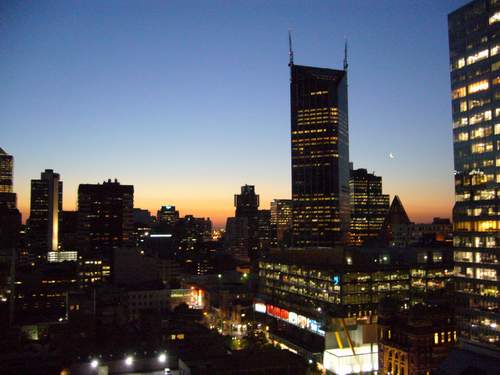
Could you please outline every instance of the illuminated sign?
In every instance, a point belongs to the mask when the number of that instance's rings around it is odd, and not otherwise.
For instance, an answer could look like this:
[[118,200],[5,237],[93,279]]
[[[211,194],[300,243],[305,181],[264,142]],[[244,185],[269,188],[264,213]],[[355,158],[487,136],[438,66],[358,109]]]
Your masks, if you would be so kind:
[[335,274],[332,278],[332,283],[335,285],[339,285],[340,283],[340,276],[336,275]]
[[266,305],[262,303],[255,303],[254,306],[254,310],[257,312],[264,313],[265,315],[266,311]]
[[287,310],[272,305],[268,305],[261,303],[254,303],[254,310],[257,312],[264,313],[266,314],[287,322],[291,324],[318,334],[324,336],[326,331],[321,330],[318,322],[317,321]]

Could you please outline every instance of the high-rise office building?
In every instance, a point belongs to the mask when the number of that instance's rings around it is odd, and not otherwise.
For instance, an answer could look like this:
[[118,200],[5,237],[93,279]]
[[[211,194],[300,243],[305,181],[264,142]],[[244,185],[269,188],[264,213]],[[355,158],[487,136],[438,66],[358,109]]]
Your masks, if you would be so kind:
[[350,189],[350,197],[351,211],[349,235],[349,244],[355,246],[362,246],[377,238],[389,208],[389,195],[382,194],[382,178],[374,174],[368,173],[366,169],[351,170],[349,183]]
[[293,246],[331,246],[344,240],[348,230],[349,218],[349,185],[348,107],[347,90],[347,62],[344,63],[344,70],[338,70],[297,65],[293,64],[293,54],[290,50],[291,82],[290,86],[291,102],[291,141],[292,173],[293,227]]
[[78,190],[78,232],[80,248],[84,256],[101,257],[109,259],[112,255],[114,249],[130,246],[132,243],[133,223],[133,207],[134,187],[130,185],[122,185],[115,179],[113,183],[110,179],[102,184],[80,184]]
[[62,220],[62,206],[63,184],[60,178],[59,174],[50,169],[47,169],[41,173],[41,178],[37,180],[31,180],[31,199],[29,223],[29,240],[30,252],[35,255],[40,255],[45,254],[50,251],[59,251],[59,236]]
[[499,214],[500,196],[500,2],[495,0],[475,0],[449,14],[448,19],[454,149],[455,181],[455,195],[456,201],[453,212],[454,229],[455,285],[458,300],[457,307],[457,323],[462,344],[476,350],[486,350],[493,354],[500,355],[500,254],[500,218]]
[[16,195],[13,191],[13,167],[14,161],[13,156],[8,154],[0,147],[0,207],[11,209],[16,209],[17,203]]

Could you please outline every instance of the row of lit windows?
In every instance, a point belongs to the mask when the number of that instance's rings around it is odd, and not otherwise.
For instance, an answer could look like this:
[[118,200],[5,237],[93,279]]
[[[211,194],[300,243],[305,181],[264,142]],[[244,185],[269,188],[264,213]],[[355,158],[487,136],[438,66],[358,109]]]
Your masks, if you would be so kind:
[[[490,189],[488,190],[479,190],[474,192],[473,199],[474,201],[485,200],[491,200],[495,199],[496,195],[495,191],[494,189]],[[459,194],[456,195],[456,200],[457,202],[468,201],[471,199],[471,193],[466,191],[465,193]]]
[[479,221],[458,221],[454,223],[454,229],[457,231],[482,232],[488,232],[493,231],[500,230],[500,220],[481,220]]
[[460,277],[471,278],[481,280],[494,281],[498,281],[497,274],[497,270],[489,268],[481,268],[471,267],[455,266],[454,271],[455,276]]
[[322,129],[314,129],[308,130],[292,131],[292,135],[301,134],[319,133],[325,132],[328,130],[324,128]]

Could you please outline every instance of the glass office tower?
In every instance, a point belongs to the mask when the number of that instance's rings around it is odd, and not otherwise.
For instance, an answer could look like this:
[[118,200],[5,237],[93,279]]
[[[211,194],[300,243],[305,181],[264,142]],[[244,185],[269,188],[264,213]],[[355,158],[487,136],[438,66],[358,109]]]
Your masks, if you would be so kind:
[[295,65],[292,59],[290,63],[291,73],[291,127],[292,157],[293,245],[302,247],[313,246],[332,246],[345,240],[349,222],[349,172],[347,71]]
[[499,153],[500,141],[500,0],[474,0],[448,15],[451,80],[456,201],[454,209],[454,252],[459,336],[463,344],[475,349],[493,349],[493,355],[500,352],[500,312],[499,308],[500,236],[499,206],[500,196],[500,157]]

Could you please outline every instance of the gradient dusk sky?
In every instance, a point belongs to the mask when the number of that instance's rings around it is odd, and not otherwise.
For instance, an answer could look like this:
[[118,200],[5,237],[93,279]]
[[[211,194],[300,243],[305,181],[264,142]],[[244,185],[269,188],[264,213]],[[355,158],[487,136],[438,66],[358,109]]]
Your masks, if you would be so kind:
[[233,196],[243,184],[254,184],[265,209],[273,198],[289,198],[291,193],[288,29],[292,29],[296,64],[341,68],[345,36],[349,41],[349,101],[350,157],[356,168],[363,167],[383,177],[384,193],[399,195],[413,221],[428,222],[435,216],[450,217],[453,203],[453,166],[447,28],[447,14],[468,1],[401,1],[129,1],[5,1],[0,3],[0,146],[15,157],[15,189],[24,220],[29,213],[30,181],[48,167],[57,171],[64,182],[64,209],[76,209],[78,183],[97,183],[112,177],[135,187],[135,206],[155,212],[161,204],[175,204],[183,215],[210,216],[218,228],[234,213]]

